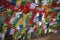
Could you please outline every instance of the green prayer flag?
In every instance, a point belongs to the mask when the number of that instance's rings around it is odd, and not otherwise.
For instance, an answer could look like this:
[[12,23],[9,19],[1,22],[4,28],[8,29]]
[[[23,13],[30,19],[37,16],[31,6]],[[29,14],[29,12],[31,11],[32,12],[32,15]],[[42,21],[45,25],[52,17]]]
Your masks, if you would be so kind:
[[13,11],[10,10],[9,12],[9,16],[12,16],[13,15]]

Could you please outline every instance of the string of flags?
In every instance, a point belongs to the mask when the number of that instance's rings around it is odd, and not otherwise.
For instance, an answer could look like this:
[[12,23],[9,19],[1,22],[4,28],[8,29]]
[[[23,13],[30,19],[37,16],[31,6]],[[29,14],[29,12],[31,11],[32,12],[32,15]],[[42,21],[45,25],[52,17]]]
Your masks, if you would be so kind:
[[[48,30],[49,34],[51,32],[56,33],[60,32],[60,31],[59,31],[56,29],[60,26],[57,25],[60,25],[60,1],[58,0],[59,1],[55,0],[47,0],[49,1],[45,0],[42,0],[42,4],[40,4],[41,6],[40,8],[39,5],[35,4],[38,2],[34,3],[33,2],[29,0],[30,1],[25,0],[27,1],[21,0],[4,0],[6,1],[2,0],[0,2],[0,30],[1,34],[3,31],[4,33],[13,35],[17,34],[19,37],[19,35],[23,36],[21,35],[26,34],[26,30],[29,34],[30,33],[35,32],[37,30],[40,32],[38,34],[41,32],[47,33]],[[24,4],[24,5],[23,6],[23,4]],[[28,30],[29,31],[27,31],[27,30]]]

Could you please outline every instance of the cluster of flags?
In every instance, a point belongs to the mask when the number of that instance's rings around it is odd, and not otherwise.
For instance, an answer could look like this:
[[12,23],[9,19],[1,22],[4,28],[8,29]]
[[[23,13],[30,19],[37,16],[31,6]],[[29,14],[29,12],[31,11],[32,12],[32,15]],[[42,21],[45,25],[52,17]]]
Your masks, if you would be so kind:
[[[41,32],[44,31],[44,33],[47,33],[48,30],[49,30],[49,32],[54,32],[54,33],[57,33],[57,29],[55,27],[57,27],[58,24],[60,24],[60,13],[57,12],[56,10],[60,10],[60,4],[59,3],[60,3],[60,1],[57,1],[57,4],[55,3],[55,4],[52,4],[53,1],[50,1],[50,0],[47,1],[47,0],[42,0],[42,4],[40,8],[39,5],[36,4],[38,2],[35,3],[32,3],[32,2],[26,2],[25,5],[20,4],[22,3],[23,0],[6,0],[5,2],[3,1],[3,2],[1,1],[1,4],[0,4],[1,6],[0,7],[1,10],[0,10],[1,14],[0,15],[2,15],[2,16],[0,16],[0,32],[2,32],[2,31],[7,34],[13,35],[17,33],[19,34],[20,33],[21,35],[26,34],[26,32],[32,33],[31,32],[35,32],[36,30],[39,30],[39,32]],[[56,4],[57,6],[54,5]],[[4,3],[6,3],[4,4]],[[11,4],[11,3],[13,3]],[[5,9],[7,9],[5,10]],[[40,31],[40,30],[42,30]],[[1,5],[2,4],[2,5]],[[10,4],[10,5],[9,4]],[[4,5],[4,6],[3,6]],[[58,8],[57,7],[58,7]],[[19,35],[18,35],[19,36]]]

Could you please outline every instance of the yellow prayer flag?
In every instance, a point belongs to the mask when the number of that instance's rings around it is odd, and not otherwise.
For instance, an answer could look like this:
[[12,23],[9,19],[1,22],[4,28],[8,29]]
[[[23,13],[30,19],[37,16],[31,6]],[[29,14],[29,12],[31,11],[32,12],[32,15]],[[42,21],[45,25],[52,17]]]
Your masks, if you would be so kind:
[[26,34],[25,33],[27,29],[26,26],[24,29],[23,27],[22,34]]
[[15,27],[17,27],[21,24],[23,24],[24,18],[21,18],[18,22]]
[[3,27],[3,33],[5,33],[7,29],[7,27]]
[[27,14],[23,14],[23,18],[26,19],[27,18]]
[[16,5],[20,5],[22,1],[23,0],[17,0]]

